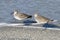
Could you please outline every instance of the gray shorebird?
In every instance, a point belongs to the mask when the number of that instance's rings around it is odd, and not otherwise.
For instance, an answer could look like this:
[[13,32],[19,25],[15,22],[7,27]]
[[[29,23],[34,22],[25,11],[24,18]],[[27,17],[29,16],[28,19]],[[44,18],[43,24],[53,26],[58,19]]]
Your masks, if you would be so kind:
[[55,20],[52,20],[43,16],[37,14],[37,13],[33,15],[35,16],[34,17],[37,23],[42,24],[52,22]]
[[29,19],[27,18],[32,18],[32,16],[24,13],[20,13],[18,10],[14,10],[13,14],[15,19],[20,20]]

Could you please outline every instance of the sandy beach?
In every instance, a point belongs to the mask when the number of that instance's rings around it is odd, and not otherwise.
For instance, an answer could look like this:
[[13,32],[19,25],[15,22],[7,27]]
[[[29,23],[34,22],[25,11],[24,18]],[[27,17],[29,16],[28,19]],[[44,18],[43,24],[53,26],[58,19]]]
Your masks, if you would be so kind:
[[[46,30],[44,30],[42,28],[39,28],[40,27],[40,25],[36,25],[35,24],[33,26],[38,27],[38,28],[27,28],[28,26],[33,27],[31,26],[32,24],[31,23],[34,23],[35,20],[33,16],[31,19],[28,19],[28,20],[24,20],[24,22],[23,21],[19,21],[14,18],[13,15],[10,14],[13,13],[14,9],[16,9],[19,10],[20,12],[25,13],[34,16],[34,14],[37,12],[38,14],[43,16],[49,18],[49,19],[58,20],[56,23],[54,22],[53,24],[44,24],[43,27],[48,27],[48,28],[51,27],[51,28],[57,28],[56,25],[60,26],[60,0],[0,0],[0,40],[60,40],[60,27],[58,27],[59,28],[59,30],[55,30],[53,29],[54,30],[46,29]],[[29,23],[30,22],[30,24],[24,24],[24,25],[27,25],[27,27],[24,26],[24,27],[20,26],[20,25],[22,25],[22,24],[19,24],[19,27],[17,26],[16,25],[18,25],[18,24],[15,25],[15,23],[20,23],[23,22],[23,23]],[[9,23],[14,23],[14,24],[9,25]],[[55,24],[54,26],[53,24]],[[29,22],[26,22],[29,21]],[[32,20],[30,21],[30,20]],[[6,23],[8,23],[6,24]],[[1,25],[3,25],[1,26]],[[13,25],[11,26],[11,25]],[[32,22],[33,21],[33,22]],[[7,25],[8,25],[8,26]],[[14,26],[15,25],[15,26]],[[9,26],[9,27],[8,27]],[[13,26],[14,26],[14,27]],[[15,27],[16,26],[16,27]],[[39,27],[38,27],[39,26]]]
[[49,29],[44,30],[39,28],[40,29],[36,28],[30,28],[18,27],[9,27],[5,26],[7,27],[0,27],[0,40],[60,40],[60,30],[47,30]]

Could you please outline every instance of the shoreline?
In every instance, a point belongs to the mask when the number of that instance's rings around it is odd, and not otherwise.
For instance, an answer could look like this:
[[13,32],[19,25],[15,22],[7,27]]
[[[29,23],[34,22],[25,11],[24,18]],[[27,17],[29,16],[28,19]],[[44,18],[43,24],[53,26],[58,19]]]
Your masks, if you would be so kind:
[[31,28],[27,28],[19,27],[0,27],[0,39],[3,40],[59,40],[60,39],[59,35],[60,37],[60,30],[46,30],[40,29],[36,28],[38,29],[34,28],[36,29]]

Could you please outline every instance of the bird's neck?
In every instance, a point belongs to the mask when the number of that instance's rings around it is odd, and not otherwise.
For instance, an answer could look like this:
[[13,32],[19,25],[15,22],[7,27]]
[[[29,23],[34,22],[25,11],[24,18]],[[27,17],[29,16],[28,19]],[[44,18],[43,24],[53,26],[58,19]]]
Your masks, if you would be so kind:
[[14,15],[18,14],[16,13],[18,12],[14,12]]
[[36,14],[33,16],[37,17],[39,15]]

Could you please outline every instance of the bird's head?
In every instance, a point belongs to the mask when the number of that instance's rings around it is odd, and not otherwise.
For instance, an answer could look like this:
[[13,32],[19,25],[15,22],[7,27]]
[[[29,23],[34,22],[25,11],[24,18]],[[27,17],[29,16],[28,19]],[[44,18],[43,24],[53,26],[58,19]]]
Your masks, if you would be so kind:
[[18,10],[14,10],[14,14],[17,14],[18,12]]
[[12,15],[13,14],[17,14],[18,12],[18,10],[14,10],[11,14]]
[[36,13],[35,12],[34,17],[37,17],[38,15],[38,13]]

